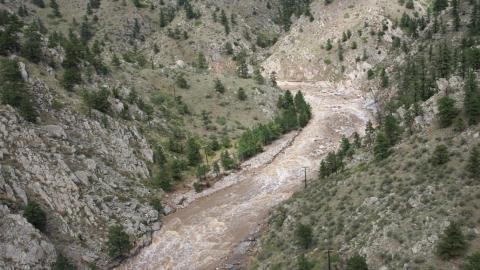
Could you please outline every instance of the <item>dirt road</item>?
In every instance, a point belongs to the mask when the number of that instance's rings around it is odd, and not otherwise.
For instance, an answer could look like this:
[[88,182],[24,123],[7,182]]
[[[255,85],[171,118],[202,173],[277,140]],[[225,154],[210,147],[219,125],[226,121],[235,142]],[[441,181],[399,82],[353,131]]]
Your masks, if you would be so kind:
[[153,243],[138,255],[122,265],[119,269],[148,269],[183,270],[214,269],[220,265],[227,255],[253,231],[254,231],[272,208],[290,197],[292,193],[303,186],[303,167],[308,167],[309,177],[316,177],[316,171],[322,157],[329,151],[335,149],[341,136],[363,131],[365,123],[369,118],[368,101],[350,87],[334,87],[327,83],[309,84],[308,83],[279,83],[282,89],[301,90],[313,108],[313,119],[301,132],[286,135],[274,144],[266,148],[266,152],[248,161],[239,172],[226,177],[215,185],[213,189],[200,194],[191,193],[182,195],[186,197],[188,206],[166,217],[162,229],[154,234]]

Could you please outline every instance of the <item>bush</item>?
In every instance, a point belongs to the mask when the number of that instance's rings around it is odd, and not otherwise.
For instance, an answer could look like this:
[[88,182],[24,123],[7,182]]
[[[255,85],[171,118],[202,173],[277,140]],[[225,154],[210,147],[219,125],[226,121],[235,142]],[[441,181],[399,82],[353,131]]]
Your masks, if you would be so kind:
[[241,86],[237,91],[237,98],[242,101],[246,100],[247,98],[247,96],[244,89]]
[[297,258],[297,262],[298,268],[300,270],[312,270],[315,265],[315,263],[311,262],[302,254]]
[[455,102],[456,101],[451,98],[446,96],[439,99],[437,104],[439,112],[438,114],[441,126],[444,127],[449,127],[452,123],[454,119],[457,115],[458,111],[455,107]]
[[108,237],[107,243],[108,253],[111,258],[116,258],[124,254],[129,251],[132,247],[132,245],[129,238],[129,235],[123,231],[123,228],[119,225],[115,226],[113,226],[109,228]]
[[466,168],[471,177],[476,179],[480,179],[480,146],[475,146],[471,151],[467,166]]
[[35,122],[38,115],[34,107],[34,104],[32,100],[31,92],[27,88],[19,71],[17,62],[13,60],[0,60],[0,81],[2,82],[0,85],[0,99],[1,103],[10,105],[18,109],[21,116],[26,120],[31,122]]
[[442,165],[448,162],[449,160],[449,156],[448,149],[446,145],[439,145],[435,148],[431,161],[434,165]]
[[467,261],[463,267],[463,270],[476,270],[480,269],[480,252],[476,252],[467,258]]
[[297,243],[305,249],[309,248],[313,242],[313,234],[312,229],[310,226],[299,223],[295,231],[295,236],[297,240]]
[[366,262],[365,258],[359,255],[356,255],[348,259],[347,264],[346,270],[368,270],[368,266]]
[[446,229],[437,244],[437,253],[440,258],[444,260],[449,260],[463,255],[467,248],[467,243],[464,235],[458,223],[452,222]]
[[46,227],[46,214],[35,201],[30,201],[26,206],[24,210],[24,216],[27,220],[30,223],[35,227],[41,231],[44,231]]
[[57,258],[57,259],[53,265],[52,266],[52,270],[73,270],[78,269],[61,253],[60,253]]
[[108,113],[110,110],[110,103],[108,100],[110,93],[107,89],[103,89],[97,92],[91,92],[85,91],[83,94],[83,98],[85,103],[88,107],[90,109],[95,109],[99,111],[104,113]]

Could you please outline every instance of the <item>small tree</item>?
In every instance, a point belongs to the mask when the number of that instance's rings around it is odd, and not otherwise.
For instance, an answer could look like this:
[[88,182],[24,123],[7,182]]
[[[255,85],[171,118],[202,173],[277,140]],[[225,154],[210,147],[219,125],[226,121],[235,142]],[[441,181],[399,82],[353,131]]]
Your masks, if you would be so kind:
[[189,163],[192,166],[194,166],[200,163],[202,159],[200,152],[200,146],[194,138],[189,138],[187,141],[187,155]]
[[258,68],[254,70],[254,74],[253,77],[257,84],[262,85],[265,83],[265,80],[261,73],[259,69]]
[[309,248],[313,242],[313,234],[312,229],[310,226],[299,223],[295,231],[295,236],[297,240],[297,243],[305,249]]
[[467,260],[463,268],[461,269],[466,270],[476,270],[480,269],[480,252],[476,252],[467,258]]
[[447,146],[442,144],[443,145],[437,145],[432,156],[431,161],[434,165],[442,165],[448,162],[449,160],[449,155]]
[[472,178],[479,179],[480,179],[480,146],[475,146],[471,151],[470,155],[466,169]]
[[391,154],[390,147],[390,143],[385,134],[386,133],[381,132],[377,134],[377,136],[374,148],[374,153],[376,160],[381,160],[385,159]]
[[52,266],[52,270],[73,270],[78,269],[61,253],[60,253],[57,258],[57,259],[53,265]]
[[199,69],[203,70],[208,69],[208,65],[205,55],[201,52],[200,52],[197,57],[197,65],[198,69]]
[[298,270],[312,270],[315,265],[315,263],[314,262],[310,262],[304,255],[305,254],[301,254],[297,259]]
[[244,89],[241,86],[237,91],[237,98],[242,101],[246,100],[247,98],[247,96]]
[[181,72],[176,78],[176,85],[181,88],[183,89],[187,89],[191,87],[188,84],[187,80],[185,79],[183,74]]
[[215,85],[214,87],[216,92],[221,93],[219,94],[223,94],[225,91],[225,87],[221,81],[217,78],[215,81]]
[[446,229],[437,244],[437,253],[440,258],[444,260],[449,260],[463,255],[466,250],[468,245],[464,235],[458,223],[452,222]]
[[128,234],[124,232],[122,226],[118,225],[109,228],[108,237],[107,243],[108,253],[111,258],[116,258],[123,255],[131,249],[132,247]]
[[447,96],[440,98],[437,103],[438,111],[439,111],[438,116],[442,127],[448,127],[452,124],[453,120],[457,115],[458,111],[455,107],[455,100]]
[[368,266],[365,258],[359,255],[354,255],[354,256],[348,259],[347,263],[346,270],[368,270]]
[[235,162],[231,157],[228,151],[225,150],[221,155],[221,159],[222,167],[226,170],[231,170],[235,168]]
[[36,202],[32,201],[29,201],[24,210],[24,216],[27,220],[30,223],[35,227],[41,231],[44,231],[46,227],[46,214]]

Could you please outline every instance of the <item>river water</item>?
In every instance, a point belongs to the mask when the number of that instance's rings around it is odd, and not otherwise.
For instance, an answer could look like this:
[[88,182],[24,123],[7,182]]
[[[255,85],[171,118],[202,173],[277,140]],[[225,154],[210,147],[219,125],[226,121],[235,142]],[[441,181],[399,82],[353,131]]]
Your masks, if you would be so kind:
[[368,100],[352,87],[334,86],[327,83],[292,83],[284,82],[279,85],[284,89],[301,90],[312,107],[313,117],[309,125],[299,132],[286,135],[272,145],[267,147],[265,153],[248,161],[248,166],[218,182],[213,189],[204,193],[187,196],[188,205],[165,217],[162,229],[154,234],[152,244],[118,268],[120,270],[148,269],[163,270],[195,270],[220,268],[232,250],[258,228],[260,224],[274,207],[290,197],[295,191],[303,187],[303,167],[307,167],[308,177],[314,178],[321,159],[326,153],[335,149],[342,135],[350,135],[355,131],[362,132],[366,122],[371,115],[368,109]]

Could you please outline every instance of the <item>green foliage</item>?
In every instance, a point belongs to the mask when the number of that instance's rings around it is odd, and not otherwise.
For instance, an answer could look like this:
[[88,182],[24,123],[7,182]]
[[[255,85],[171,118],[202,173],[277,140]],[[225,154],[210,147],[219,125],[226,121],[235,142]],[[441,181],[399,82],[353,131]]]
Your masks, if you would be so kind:
[[446,145],[440,144],[442,145],[437,145],[434,151],[432,156],[431,161],[434,165],[442,165],[448,162],[449,160],[449,154],[448,149]]
[[217,78],[214,83],[215,83],[215,86],[214,87],[216,92],[220,93],[221,94],[225,93],[225,87],[221,81]]
[[476,252],[467,258],[466,262],[463,267],[462,270],[476,270],[480,269],[480,252]]
[[344,165],[342,156],[338,155],[334,152],[329,152],[331,153],[328,153],[327,157],[321,161],[319,173],[320,178],[325,178],[333,174],[338,172],[343,169]]
[[470,153],[470,155],[467,166],[466,167],[467,172],[469,173],[471,177],[476,179],[480,179],[480,146],[476,145],[478,146],[473,147]]
[[468,245],[464,235],[461,229],[459,224],[452,222],[446,229],[438,242],[436,247],[437,249],[437,253],[440,258],[444,260],[449,260],[463,255],[466,250]]
[[374,147],[374,151],[375,159],[378,160],[382,160],[387,158],[391,153],[391,152],[390,148],[391,144],[384,132],[381,132],[377,134],[375,143]]
[[176,85],[181,88],[183,89],[187,89],[190,88],[190,87],[186,79],[185,78],[183,73],[181,73],[177,75],[176,80]]
[[327,41],[325,47],[326,50],[329,51],[333,48],[333,46],[331,42],[331,39],[327,39]]
[[276,35],[273,35],[263,32],[258,35],[257,36],[256,45],[262,48],[267,48],[272,46],[277,42],[277,38],[278,39]]
[[33,201],[29,201],[24,210],[24,216],[27,220],[30,223],[35,227],[41,231],[45,231],[46,227],[46,214],[37,203]]
[[441,126],[444,127],[449,127],[452,123],[454,119],[458,114],[458,111],[455,106],[455,100],[447,96],[440,98],[437,103],[438,110],[439,112],[438,114]]
[[298,16],[305,15],[309,17],[311,21],[313,21],[313,17],[310,11],[310,6],[311,0],[280,0],[280,12],[279,16],[276,20],[277,23],[283,26],[284,30],[287,31],[290,29],[292,23],[291,19],[292,15]]
[[359,255],[355,255],[348,259],[347,263],[346,270],[368,270],[368,266],[365,258]]
[[156,198],[153,198],[150,202],[150,204],[154,210],[155,209],[159,214],[163,214],[164,213],[164,209],[160,199]]
[[296,228],[295,231],[295,237],[297,242],[302,248],[307,249],[312,245],[313,241],[313,233],[312,229],[309,225],[305,225],[301,223],[299,223]]
[[187,141],[187,147],[186,152],[187,150],[187,155],[188,161],[190,166],[195,166],[202,162],[202,158],[200,152],[200,146],[198,142],[194,138],[190,137]]
[[381,71],[381,76],[380,87],[385,88],[389,86],[389,79],[388,74],[387,74],[385,69],[383,68]]
[[439,12],[443,10],[448,7],[448,0],[434,0],[433,3],[433,10],[438,13]]
[[222,8],[221,12],[221,16],[220,19],[222,24],[224,27],[224,28],[226,35],[229,35],[230,31],[229,21],[224,10]]
[[118,225],[109,227],[107,245],[108,253],[111,258],[116,258],[120,256],[125,255],[132,247],[128,234],[124,232],[122,226]]
[[236,168],[236,163],[234,159],[232,158],[227,150],[224,150],[221,155],[221,159],[222,167],[226,170],[231,170]]
[[256,83],[260,85],[266,84],[265,83],[265,79],[262,75],[259,69],[257,67],[254,71],[254,73],[253,77]]
[[1,103],[10,105],[18,109],[21,116],[26,120],[31,122],[35,122],[38,115],[34,107],[33,97],[23,80],[16,61],[4,59],[0,59],[0,81],[2,82],[0,85],[0,99]]
[[17,51],[20,47],[17,41],[19,40],[17,33],[19,32],[23,24],[20,20],[17,15],[11,14],[5,10],[0,10],[0,25],[3,29],[0,30],[0,55],[6,55],[11,52]]
[[57,259],[52,266],[52,270],[73,270],[77,269],[75,265],[70,262],[62,253],[60,253],[57,258]]
[[200,52],[197,57],[197,68],[203,70],[209,69],[208,68],[208,64],[204,54],[201,52]]
[[237,91],[237,98],[242,101],[246,100],[247,98],[247,96],[245,91],[241,86]]
[[315,263],[314,262],[310,262],[304,255],[305,254],[301,254],[297,259],[297,262],[298,270],[312,270],[315,265]]
[[32,3],[38,7],[41,8],[45,8],[45,4],[43,0],[32,0]]
[[41,46],[41,37],[35,24],[30,25],[25,31],[25,41],[23,45],[21,50],[22,56],[35,63],[38,63],[41,59],[42,55]]
[[474,124],[478,123],[480,116],[480,94],[474,72],[470,72],[470,74],[465,84],[465,89],[464,87],[465,94],[464,105],[465,113],[467,117],[469,124]]
[[94,109],[104,113],[108,113],[110,110],[111,105],[108,99],[110,95],[110,92],[106,89],[101,89],[101,90],[97,92],[91,91],[84,91],[82,96],[85,104],[90,109]]
[[383,129],[386,136],[390,145],[394,145],[399,141],[402,131],[400,127],[397,119],[391,114],[390,114],[385,117],[383,125]]

